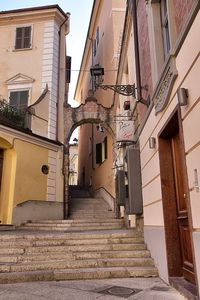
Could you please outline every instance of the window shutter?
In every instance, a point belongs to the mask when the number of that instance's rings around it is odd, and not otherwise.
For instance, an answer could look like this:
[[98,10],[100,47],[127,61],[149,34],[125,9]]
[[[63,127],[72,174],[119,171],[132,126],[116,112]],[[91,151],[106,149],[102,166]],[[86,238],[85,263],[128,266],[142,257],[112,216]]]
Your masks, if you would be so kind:
[[30,48],[31,46],[31,26],[27,27],[22,28],[24,29],[24,43],[23,47],[24,46],[23,48]]
[[104,142],[104,156],[106,160],[108,157],[107,144],[107,137],[105,137]]
[[23,29],[21,26],[20,28],[16,28],[16,38],[15,45],[15,49],[21,49],[22,47],[22,43],[23,37],[22,39],[23,33]]
[[66,83],[70,83],[71,77],[71,58],[72,57],[68,56],[66,58]]
[[96,164],[100,164],[102,161],[102,145],[103,144],[99,143],[97,144],[96,145]]
[[20,27],[16,28],[16,34],[15,49],[31,48],[31,26],[26,26],[28,27]]

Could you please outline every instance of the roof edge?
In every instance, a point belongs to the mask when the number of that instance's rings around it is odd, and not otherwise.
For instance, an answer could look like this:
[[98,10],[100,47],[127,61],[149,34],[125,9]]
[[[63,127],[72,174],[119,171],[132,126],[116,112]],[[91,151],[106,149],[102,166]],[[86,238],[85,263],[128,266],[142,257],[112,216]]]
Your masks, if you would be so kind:
[[0,11],[0,15],[14,13],[27,12],[31,11],[35,11],[49,9],[58,9],[63,16],[66,17],[66,14],[58,4],[53,4],[55,5],[42,6],[32,7],[16,9],[3,11]]

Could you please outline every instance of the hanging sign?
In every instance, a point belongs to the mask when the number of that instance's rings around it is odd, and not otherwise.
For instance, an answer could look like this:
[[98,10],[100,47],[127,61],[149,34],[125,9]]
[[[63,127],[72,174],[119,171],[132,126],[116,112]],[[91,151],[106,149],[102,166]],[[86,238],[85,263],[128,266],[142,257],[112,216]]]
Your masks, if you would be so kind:
[[119,142],[123,142],[134,141],[134,122],[132,121],[117,121],[116,124],[116,141]]

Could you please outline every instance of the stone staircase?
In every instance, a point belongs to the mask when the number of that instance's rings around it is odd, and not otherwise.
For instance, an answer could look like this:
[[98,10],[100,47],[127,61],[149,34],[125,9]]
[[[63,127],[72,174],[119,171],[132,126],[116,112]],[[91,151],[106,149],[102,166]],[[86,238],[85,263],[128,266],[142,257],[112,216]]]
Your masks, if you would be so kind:
[[37,281],[85,279],[141,277],[159,276],[144,242],[143,237],[141,232],[133,229],[126,229],[122,220],[115,219],[113,213],[102,199],[84,198],[74,198],[72,201],[71,212],[69,220],[54,220],[26,223],[14,231],[8,232],[1,232],[0,239],[0,283],[7,283]]

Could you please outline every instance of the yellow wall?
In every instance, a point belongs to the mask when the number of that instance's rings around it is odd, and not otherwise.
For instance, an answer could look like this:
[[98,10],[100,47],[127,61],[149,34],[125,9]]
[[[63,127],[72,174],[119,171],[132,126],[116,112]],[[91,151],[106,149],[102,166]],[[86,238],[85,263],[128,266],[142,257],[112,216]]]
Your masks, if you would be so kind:
[[48,164],[48,150],[44,148],[22,141],[16,140],[14,145],[17,155],[16,178],[15,184],[14,205],[15,206],[20,203],[27,200],[46,200],[47,184],[47,175],[43,174],[41,170],[42,165]]
[[1,223],[11,223],[12,213],[13,202],[14,192],[15,179],[16,169],[16,154],[15,150],[11,148],[13,146],[12,145],[1,137],[0,138],[0,148],[5,150],[4,151],[4,157],[2,174],[2,178],[0,196],[0,219]]

